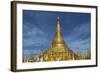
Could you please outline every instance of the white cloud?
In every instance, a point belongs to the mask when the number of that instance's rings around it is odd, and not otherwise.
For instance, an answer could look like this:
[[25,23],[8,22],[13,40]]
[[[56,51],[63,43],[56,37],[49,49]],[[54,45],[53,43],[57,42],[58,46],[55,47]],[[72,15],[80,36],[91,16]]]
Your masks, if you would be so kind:
[[35,28],[31,28],[33,29],[28,32],[27,33],[28,36],[32,36],[39,35],[45,35],[45,33],[43,31],[36,27],[33,27]]
[[80,39],[80,36],[83,35],[83,36],[89,34],[90,32],[90,28],[89,24],[83,24],[79,26],[78,26],[71,30],[73,31],[64,39],[71,40],[69,41],[73,40]]
[[90,33],[90,27],[88,25],[90,24],[83,24],[83,25],[75,27],[72,31],[72,32],[69,36],[63,37],[65,38],[65,42],[67,42],[69,47],[73,50],[77,52],[78,51],[79,51],[78,47],[79,49],[80,47],[80,51],[84,53],[89,47],[90,49],[90,38],[88,38],[82,39],[82,36],[88,36],[86,35]]
[[[25,38],[24,41],[24,47],[27,47],[33,45],[35,46],[44,45],[48,42],[45,37],[32,37],[34,38],[29,37],[27,38]],[[42,42],[42,43],[41,44],[41,42]]]
[[[34,26],[30,27],[30,30],[29,27],[27,26],[26,25],[24,27],[25,30],[27,30],[26,32],[24,31],[24,47],[28,47],[28,46],[35,45],[35,46],[42,45],[46,44],[48,42],[46,33],[34,25]],[[28,29],[28,30],[27,29]],[[42,43],[41,43],[42,42]]]
[[[30,27],[27,25],[28,26],[24,25],[24,31],[25,29],[24,33],[25,31],[24,36],[29,36],[40,35],[44,35],[46,33],[40,29],[36,26],[34,25],[31,27]],[[29,24],[29,23],[28,22],[28,24]],[[31,25],[31,24],[30,23],[30,25]],[[27,31],[26,32],[26,30],[27,30]]]

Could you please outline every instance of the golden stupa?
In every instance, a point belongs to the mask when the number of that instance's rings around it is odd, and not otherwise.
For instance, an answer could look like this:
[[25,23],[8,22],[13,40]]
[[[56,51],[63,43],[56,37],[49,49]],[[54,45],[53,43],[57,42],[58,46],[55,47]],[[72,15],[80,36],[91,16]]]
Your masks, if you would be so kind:
[[40,54],[40,61],[58,61],[71,60],[81,59],[81,56],[74,53],[68,46],[65,42],[62,36],[60,25],[60,19],[58,16],[57,19],[56,31],[54,39],[50,47],[51,48],[47,48],[49,49],[45,51]]
[[78,51],[76,54],[75,52],[71,50],[72,49],[68,47],[68,46],[65,42],[62,35],[60,25],[60,19],[61,18],[57,17],[57,21],[56,28],[55,36],[52,42],[50,47],[45,51],[40,51],[42,52],[38,55],[37,56],[33,54],[28,56],[24,56],[23,61],[24,62],[40,62],[44,61],[42,62],[47,61],[58,61],[73,60],[80,60],[91,59],[91,53],[90,52],[91,50],[88,51],[87,55],[83,55]]

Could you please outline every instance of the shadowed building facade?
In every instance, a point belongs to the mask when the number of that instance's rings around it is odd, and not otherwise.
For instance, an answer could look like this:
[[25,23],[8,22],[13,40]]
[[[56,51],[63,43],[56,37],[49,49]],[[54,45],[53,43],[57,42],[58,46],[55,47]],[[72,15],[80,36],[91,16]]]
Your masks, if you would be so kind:
[[65,42],[62,35],[60,25],[60,19],[61,18],[57,17],[56,30],[55,36],[50,47],[51,48],[47,48],[49,49],[41,53],[39,57],[40,57],[40,61],[57,61],[70,60],[76,60],[79,59],[77,60],[82,59],[82,56],[79,55],[74,53],[68,46]]

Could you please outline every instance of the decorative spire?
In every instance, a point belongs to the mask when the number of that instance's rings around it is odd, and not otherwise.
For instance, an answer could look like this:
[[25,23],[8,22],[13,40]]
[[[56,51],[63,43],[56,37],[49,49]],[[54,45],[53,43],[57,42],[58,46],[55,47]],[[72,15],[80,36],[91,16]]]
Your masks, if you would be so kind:
[[57,20],[57,25],[56,32],[61,32],[60,27],[60,17],[58,15]]
[[54,39],[52,43],[52,47],[57,47],[62,46],[60,47],[65,47],[65,43],[62,36],[60,26],[60,17],[57,17],[57,20],[56,31]]

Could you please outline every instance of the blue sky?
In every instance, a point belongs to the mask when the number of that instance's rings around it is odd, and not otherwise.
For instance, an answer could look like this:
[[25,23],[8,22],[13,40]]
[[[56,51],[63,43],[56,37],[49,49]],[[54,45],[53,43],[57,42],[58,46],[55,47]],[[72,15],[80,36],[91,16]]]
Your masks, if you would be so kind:
[[57,12],[51,11],[53,12],[49,11],[39,11],[27,10],[23,10],[23,51],[24,55],[30,54],[33,53],[37,53],[37,54],[41,52],[42,51],[44,51],[49,48],[51,44],[54,37],[56,28],[56,24],[57,16],[61,17],[60,18],[61,29],[63,37],[66,43],[69,47],[70,48],[75,52],[77,52],[75,53],[79,52],[83,54],[86,54],[88,49],[90,49],[91,28],[90,29],[91,22],[90,24],[91,20],[90,21],[91,17],[91,14],[89,13],[80,13],[72,12],[74,13],[70,12]]

